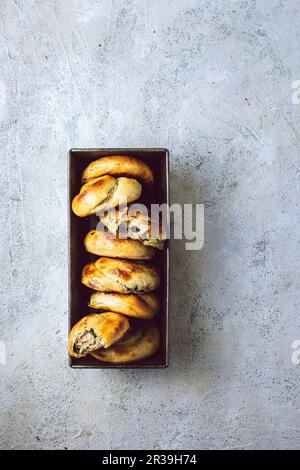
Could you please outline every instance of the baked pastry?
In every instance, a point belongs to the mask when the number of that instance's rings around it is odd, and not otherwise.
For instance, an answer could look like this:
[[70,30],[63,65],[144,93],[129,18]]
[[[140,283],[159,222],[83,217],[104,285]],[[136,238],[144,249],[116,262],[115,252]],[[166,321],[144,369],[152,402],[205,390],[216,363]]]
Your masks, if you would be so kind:
[[141,329],[130,331],[116,344],[105,350],[92,351],[91,354],[98,361],[123,364],[142,360],[154,354],[158,350],[160,342],[160,337],[158,328],[154,325],[149,325]]
[[82,186],[79,194],[75,196],[72,202],[72,209],[75,214],[80,217],[83,217],[124,204],[132,202],[136,200],[140,197],[142,190],[140,183],[136,179],[122,177],[118,178],[114,178],[113,176],[105,175],[90,181]]
[[138,240],[126,239],[121,239],[107,231],[106,232],[103,226],[103,230],[91,230],[86,236],[84,240],[84,244],[87,251],[99,256],[143,260],[149,260],[153,258],[155,254],[154,248],[142,245],[144,244]]
[[83,173],[81,181],[86,182],[103,175],[112,175],[125,176],[135,178],[148,185],[152,185],[154,180],[152,171],[147,164],[135,158],[127,156],[114,155],[116,156],[106,156],[90,163]]
[[155,293],[141,294],[121,294],[102,292],[99,291],[92,294],[90,298],[89,304],[90,308],[108,310],[121,313],[128,316],[144,319],[151,319],[159,312],[160,304],[158,297]]
[[160,280],[159,274],[155,268],[145,264],[117,259],[107,258],[102,257],[98,259],[95,263],[91,263],[85,266],[82,273],[82,283],[88,287],[97,290],[105,292],[129,293],[146,292],[154,290],[159,286]]
[[155,225],[154,223],[148,215],[141,212],[138,209],[132,212],[127,206],[122,209],[104,213],[100,218],[101,222],[107,227],[109,231],[115,235],[122,233],[123,234],[134,240],[139,240],[146,246],[151,246],[163,250],[165,241],[167,237],[165,232],[162,228],[161,224]]
[[69,351],[70,355],[76,358],[80,358],[85,356],[92,351],[101,348],[107,348],[116,342],[125,334],[129,327],[128,319],[124,316],[113,312],[106,312],[101,314],[93,314],[85,316],[73,326],[69,336]]

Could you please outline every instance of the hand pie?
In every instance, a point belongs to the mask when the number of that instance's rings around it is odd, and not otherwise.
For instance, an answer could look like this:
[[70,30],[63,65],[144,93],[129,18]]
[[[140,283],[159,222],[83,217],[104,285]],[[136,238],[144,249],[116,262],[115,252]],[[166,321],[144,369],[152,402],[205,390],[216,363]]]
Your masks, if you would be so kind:
[[107,231],[101,230],[91,230],[86,236],[84,240],[84,244],[87,251],[100,256],[142,260],[148,260],[153,258],[155,254],[155,250],[151,247],[144,246],[139,240],[125,239],[118,238],[113,234]]
[[149,216],[138,210],[132,213],[128,207],[126,207],[120,210],[115,210],[106,213],[100,217],[101,222],[107,227],[109,231],[115,235],[122,233],[123,234],[134,240],[139,240],[146,246],[151,246],[162,250],[164,247],[164,243],[167,236],[160,225],[156,227]]
[[89,304],[90,308],[108,310],[118,312],[131,317],[135,317],[143,319],[151,319],[159,312],[160,304],[157,296],[155,293],[143,294],[121,294],[101,292],[96,292],[91,295]]
[[140,197],[142,190],[140,183],[136,179],[122,177],[117,178],[107,175],[92,180],[82,186],[79,194],[75,196],[72,202],[72,209],[75,214],[80,217],[84,217],[100,211],[110,209],[117,206],[135,201]]
[[80,358],[86,356],[87,354],[100,348],[107,348],[116,342],[125,334],[129,327],[128,319],[124,316],[117,313],[110,312],[106,312],[101,314],[93,314],[85,316],[77,323],[73,327],[69,336],[69,351],[70,355],[76,358]]
[[91,352],[92,356],[99,361],[122,364],[141,360],[151,356],[158,350],[160,342],[160,337],[158,327],[153,325],[143,327],[142,330],[136,330],[130,331],[117,343],[105,350],[99,350]]
[[95,263],[91,263],[85,266],[82,273],[82,283],[88,287],[97,290],[105,292],[130,293],[148,292],[154,290],[159,286],[160,278],[156,269],[146,264],[110,258],[99,258]]
[[138,179],[140,181],[148,185],[152,185],[154,180],[152,171],[147,164],[133,157],[116,155],[114,156],[106,156],[90,163],[83,173],[81,181],[86,182],[103,175],[112,175],[125,176]]

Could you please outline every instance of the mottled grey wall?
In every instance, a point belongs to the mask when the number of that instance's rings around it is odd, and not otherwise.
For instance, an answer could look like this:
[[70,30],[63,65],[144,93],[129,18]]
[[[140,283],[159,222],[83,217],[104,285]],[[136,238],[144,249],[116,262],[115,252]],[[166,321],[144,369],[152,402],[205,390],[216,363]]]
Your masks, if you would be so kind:
[[[300,78],[299,2],[295,0],[205,0],[115,0],[1,0],[0,21],[0,53],[1,245],[1,340],[7,344],[7,365],[1,365],[0,448],[82,448],[86,449],[129,448],[300,448],[300,367],[291,363],[291,341],[300,339],[299,252],[299,142],[300,106],[291,103],[292,81]],[[205,248],[200,252],[186,252],[182,242],[173,243],[171,278],[170,368],[156,371],[78,371],[69,369],[66,358],[67,300],[67,152],[70,147],[168,147],[171,155],[171,201],[205,203]]]

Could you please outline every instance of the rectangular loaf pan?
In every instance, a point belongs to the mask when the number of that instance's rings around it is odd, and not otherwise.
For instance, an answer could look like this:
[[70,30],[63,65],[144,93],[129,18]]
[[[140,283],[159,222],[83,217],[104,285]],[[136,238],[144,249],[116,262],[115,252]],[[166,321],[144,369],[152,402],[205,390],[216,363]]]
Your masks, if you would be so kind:
[[[91,291],[81,283],[81,272],[85,264],[94,261],[98,257],[85,251],[83,240],[88,231],[95,228],[97,223],[96,216],[81,218],[77,217],[71,210],[71,201],[81,188],[81,176],[84,169],[89,163],[101,157],[111,155],[127,155],[135,157],[147,163],[154,172],[155,182],[154,190],[149,196],[148,202],[159,204],[165,203],[169,205],[169,153],[167,149],[153,148],[135,148],[83,149],[79,148],[69,150],[69,175],[68,182],[69,204],[68,212],[69,216],[69,331],[80,318],[96,311],[87,306]],[[142,368],[165,368],[168,364],[168,324],[169,302],[169,243],[163,252],[156,255],[154,262],[159,268],[161,275],[161,284],[159,290],[161,309],[155,320],[160,327],[161,341],[160,347],[156,354],[144,360],[135,363],[121,364],[102,363],[89,356],[79,359],[69,356],[69,365],[74,368],[115,369]]]

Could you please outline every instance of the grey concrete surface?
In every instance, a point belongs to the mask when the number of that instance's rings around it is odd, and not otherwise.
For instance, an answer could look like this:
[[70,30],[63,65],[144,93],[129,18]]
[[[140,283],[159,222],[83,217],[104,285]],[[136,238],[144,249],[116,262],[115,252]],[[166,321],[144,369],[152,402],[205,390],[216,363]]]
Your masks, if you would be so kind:
[[[292,341],[300,339],[299,218],[299,140],[300,106],[292,103],[292,82],[300,78],[299,2],[293,0],[245,1],[193,0],[102,0],[0,0],[0,111],[1,191],[0,208],[1,232],[1,342],[6,345],[6,364],[0,365],[0,448],[51,449],[96,449],[279,448],[296,449],[300,447],[300,366],[292,365]],[[183,242],[173,242],[171,281],[170,367],[162,371],[72,371],[66,363],[67,297],[67,152],[70,147],[168,147],[171,154],[171,201],[205,203],[205,247],[200,252],[185,251]]]

